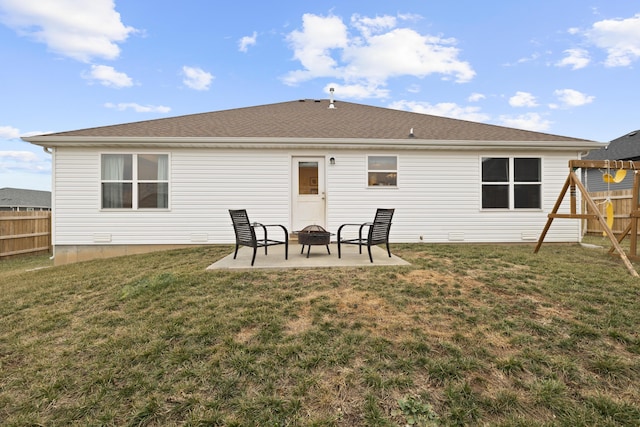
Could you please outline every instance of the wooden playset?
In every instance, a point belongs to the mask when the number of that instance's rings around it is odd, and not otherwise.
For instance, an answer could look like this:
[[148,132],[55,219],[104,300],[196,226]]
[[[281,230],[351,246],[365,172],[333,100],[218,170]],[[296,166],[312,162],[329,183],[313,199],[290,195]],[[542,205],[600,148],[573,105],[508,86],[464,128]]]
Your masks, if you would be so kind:
[[[640,188],[640,161],[637,166],[633,161],[597,160],[569,160],[569,174],[553,209],[535,247],[534,253],[538,252],[551,225],[552,221],[556,218],[597,219],[602,227],[604,233],[613,244],[608,253],[612,254],[615,252],[620,256],[630,273],[635,277],[640,277],[629,260],[640,260],[637,253],[638,231],[638,220],[640,216],[640,209],[638,193]],[[576,170],[594,168],[607,171],[603,176],[604,181],[610,183],[618,183],[622,181],[629,170],[634,171],[632,202],[631,212],[629,214],[629,224],[621,234],[616,237],[612,230],[613,218],[613,209],[610,200],[606,201],[605,210],[608,218],[605,218],[576,173]],[[581,192],[582,200],[587,203],[589,213],[579,213],[577,207],[577,197],[576,188]],[[570,213],[557,213],[568,190],[570,194]],[[628,256],[619,244],[628,234],[630,238],[630,246]],[[615,175],[610,172],[616,170]]]

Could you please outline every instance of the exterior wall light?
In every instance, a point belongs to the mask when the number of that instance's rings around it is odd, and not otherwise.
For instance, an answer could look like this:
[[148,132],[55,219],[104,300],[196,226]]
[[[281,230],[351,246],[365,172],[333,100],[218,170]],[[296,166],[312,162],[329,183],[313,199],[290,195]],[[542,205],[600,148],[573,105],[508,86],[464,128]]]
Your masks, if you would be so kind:
[[329,160],[331,165],[335,165],[335,157],[331,157]]

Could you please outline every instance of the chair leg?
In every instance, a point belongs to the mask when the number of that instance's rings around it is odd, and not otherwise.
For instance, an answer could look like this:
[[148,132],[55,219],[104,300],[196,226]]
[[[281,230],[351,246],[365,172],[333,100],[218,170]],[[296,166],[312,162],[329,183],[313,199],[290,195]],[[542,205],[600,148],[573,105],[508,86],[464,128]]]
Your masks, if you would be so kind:
[[254,264],[254,263],[256,256],[257,251],[257,247],[256,245],[253,249],[253,254],[251,264],[252,267]]
[[239,245],[237,244],[236,243],[235,250],[234,254],[233,259],[236,259],[237,253],[238,253]]
[[288,260],[288,239],[287,242],[285,244],[285,260]]
[[302,245],[302,248],[300,253],[303,254],[304,252],[305,245]]
[[391,257],[392,256],[390,250],[389,244],[390,243],[386,242],[386,246],[389,257]]
[[338,251],[338,258],[341,258],[341,247],[340,240],[339,238],[337,243]]
[[326,245],[327,250],[329,255],[331,254],[330,251],[329,245]]
[[371,263],[373,263],[372,255],[371,250],[371,245],[367,245],[368,253],[370,260]]

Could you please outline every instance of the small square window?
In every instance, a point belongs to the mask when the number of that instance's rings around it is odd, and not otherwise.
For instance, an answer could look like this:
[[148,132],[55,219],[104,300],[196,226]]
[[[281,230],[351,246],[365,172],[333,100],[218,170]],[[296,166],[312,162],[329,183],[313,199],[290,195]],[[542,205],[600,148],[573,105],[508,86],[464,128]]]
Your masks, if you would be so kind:
[[397,186],[397,156],[368,156],[367,161],[368,168],[367,181],[369,187],[386,186]]

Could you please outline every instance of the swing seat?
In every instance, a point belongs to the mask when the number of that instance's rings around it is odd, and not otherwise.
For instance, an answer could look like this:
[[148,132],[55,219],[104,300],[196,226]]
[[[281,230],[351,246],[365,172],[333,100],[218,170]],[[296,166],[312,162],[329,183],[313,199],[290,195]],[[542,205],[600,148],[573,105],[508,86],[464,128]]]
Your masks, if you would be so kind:
[[[607,199],[605,208],[606,216],[606,221],[607,227],[611,230],[612,230],[614,221],[614,210],[612,201]],[[603,236],[606,236],[607,234],[604,230],[603,232]]]
[[615,176],[613,176],[609,173],[607,173],[603,174],[603,179],[605,183],[619,183],[623,181],[626,176],[627,172],[627,170],[623,169],[619,169],[618,171],[617,169]]

